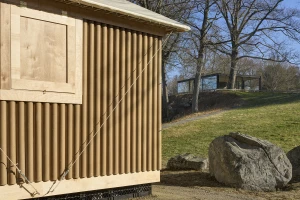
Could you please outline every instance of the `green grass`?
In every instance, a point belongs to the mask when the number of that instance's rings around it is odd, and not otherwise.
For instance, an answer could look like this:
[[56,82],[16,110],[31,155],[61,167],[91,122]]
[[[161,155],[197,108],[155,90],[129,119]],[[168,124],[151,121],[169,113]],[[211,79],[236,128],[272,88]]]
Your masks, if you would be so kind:
[[183,153],[192,153],[196,155],[207,157],[209,145],[213,139],[219,136],[228,134],[230,132],[238,132],[250,135],[267,140],[281,147],[286,152],[295,147],[300,145],[300,94],[266,93],[253,93],[237,92],[236,94],[241,97],[244,103],[241,107],[218,115],[170,128],[163,131],[162,139],[163,143],[163,161],[164,163],[172,156]]

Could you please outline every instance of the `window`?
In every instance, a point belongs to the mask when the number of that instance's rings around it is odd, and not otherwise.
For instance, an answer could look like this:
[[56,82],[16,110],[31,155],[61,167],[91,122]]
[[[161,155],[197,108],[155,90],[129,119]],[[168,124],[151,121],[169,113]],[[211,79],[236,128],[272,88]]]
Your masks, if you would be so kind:
[[9,69],[9,79],[10,83],[8,88],[1,87],[0,100],[30,101],[45,102],[70,103],[81,104],[82,100],[82,83],[81,79],[82,61],[82,20],[72,18],[64,16],[26,8],[22,8],[12,5],[11,6],[10,26],[11,26],[9,38],[1,34],[1,40],[11,40],[10,45],[10,68],[6,68],[1,64],[1,71]]

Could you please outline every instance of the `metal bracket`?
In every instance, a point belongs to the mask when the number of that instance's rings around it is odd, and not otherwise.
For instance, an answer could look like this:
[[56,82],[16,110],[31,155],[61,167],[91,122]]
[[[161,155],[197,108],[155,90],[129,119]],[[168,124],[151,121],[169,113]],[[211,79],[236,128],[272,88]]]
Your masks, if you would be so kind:
[[27,8],[27,2],[23,1],[20,1],[20,7]]
[[62,11],[62,16],[67,17],[68,17],[68,12],[66,11]]

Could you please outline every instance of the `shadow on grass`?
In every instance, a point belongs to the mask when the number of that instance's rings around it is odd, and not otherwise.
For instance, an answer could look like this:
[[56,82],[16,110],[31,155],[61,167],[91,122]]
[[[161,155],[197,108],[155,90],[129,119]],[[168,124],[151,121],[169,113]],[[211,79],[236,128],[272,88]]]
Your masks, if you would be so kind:
[[[161,182],[156,184],[159,185],[173,186],[186,187],[202,187],[221,188],[230,188],[230,187],[220,183],[213,177],[207,172],[191,171],[162,171],[161,174]],[[281,191],[300,191],[300,182],[296,181],[298,182],[290,182],[288,185],[281,189]]]
[[159,184],[162,185],[174,186],[189,187],[197,186],[202,187],[227,187],[222,184],[218,182],[217,181],[213,176],[212,178],[208,172],[188,171],[165,171],[161,173],[161,180]]
[[269,92],[251,93],[247,93],[243,92],[245,93],[236,93],[242,98],[243,102],[242,106],[239,108],[243,109],[247,108],[260,107],[272,105],[280,105],[298,102],[300,102],[300,94],[298,93],[277,93]]

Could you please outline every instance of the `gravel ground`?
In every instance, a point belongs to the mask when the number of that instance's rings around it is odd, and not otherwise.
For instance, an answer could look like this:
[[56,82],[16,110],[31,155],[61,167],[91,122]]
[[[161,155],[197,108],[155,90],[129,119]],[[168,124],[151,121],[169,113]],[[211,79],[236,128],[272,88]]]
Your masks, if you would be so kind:
[[289,184],[287,188],[283,191],[271,192],[256,192],[246,191],[238,189],[232,188],[227,187],[219,183],[206,172],[188,171],[182,171],[178,172],[174,171],[162,171],[161,176],[161,182],[153,185],[153,195],[146,197],[138,198],[136,199],[151,200],[179,200],[188,199],[211,200],[284,200],[289,199],[293,200],[300,199],[300,183]]

